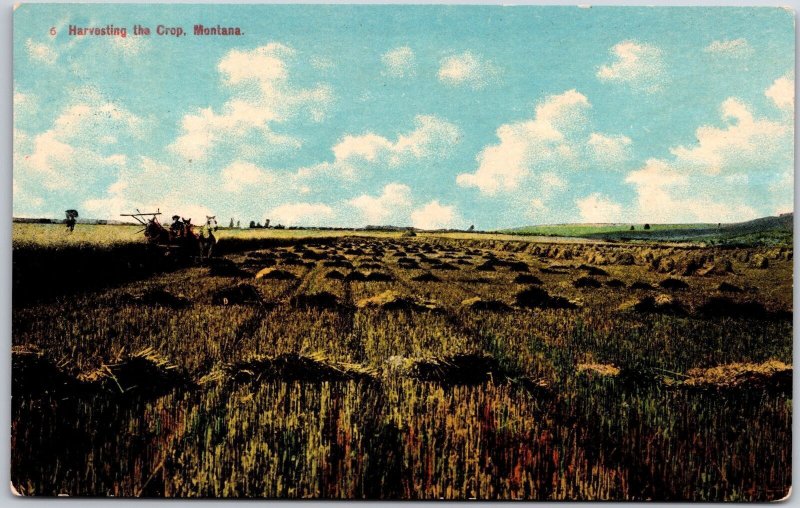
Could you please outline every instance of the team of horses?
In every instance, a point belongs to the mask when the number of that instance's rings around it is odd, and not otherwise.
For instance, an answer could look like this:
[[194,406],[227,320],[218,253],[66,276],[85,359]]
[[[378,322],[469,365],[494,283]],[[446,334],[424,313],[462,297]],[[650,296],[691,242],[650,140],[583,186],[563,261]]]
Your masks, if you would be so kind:
[[149,243],[170,248],[176,247],[187,253],[192,253],[196,252],[201,260],[208,259],[213,255],[213,251],[217,241],[215,233],[219,227],[215,216],[206,216],[206,222],[195,230],[196,226],[191,223],[191,219],[176,220],[171,227],[167,228],[158,221],[157,217],[154,215],[147,220],[144,229],[144,234]]

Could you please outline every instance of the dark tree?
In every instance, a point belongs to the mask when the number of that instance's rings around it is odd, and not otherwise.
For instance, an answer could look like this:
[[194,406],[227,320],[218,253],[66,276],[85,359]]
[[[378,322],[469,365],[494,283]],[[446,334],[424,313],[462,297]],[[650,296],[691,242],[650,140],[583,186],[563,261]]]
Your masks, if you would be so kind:
[[635,226],[631,225],[630,227],[630,231],[634,231],[635,230]]
[[234,228],[234,220],[235,219],[231,218],[229,226],[230,229]]
[[256,224],[255,221],[250,221],[249,228],[254,229],[252,228],[256,228]]
[[650,225],[648,224],[644,224],[644,225],[643,229],[646,230],[650,230]]

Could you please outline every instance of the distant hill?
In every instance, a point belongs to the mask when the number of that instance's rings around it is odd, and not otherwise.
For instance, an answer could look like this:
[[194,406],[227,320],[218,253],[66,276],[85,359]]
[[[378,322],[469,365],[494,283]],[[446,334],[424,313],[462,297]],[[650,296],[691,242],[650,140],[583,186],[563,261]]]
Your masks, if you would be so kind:
[[564,236],[623,241],[630,240],[637,240],[689,242],[696,241],[710,243],[733,244],[792,244],[793,213],[786,213],[779,216],[764,217],[740,223],[716,224],[703,223],[699,224],[650,224],[646,231],[643,224],[566,224],[522,227],[503,231],[510,234]]

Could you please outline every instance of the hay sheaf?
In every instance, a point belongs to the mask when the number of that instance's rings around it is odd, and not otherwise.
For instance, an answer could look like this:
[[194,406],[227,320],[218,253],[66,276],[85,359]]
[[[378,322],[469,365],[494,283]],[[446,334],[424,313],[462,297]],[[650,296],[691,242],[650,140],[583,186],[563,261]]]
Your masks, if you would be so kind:
[[211,259],[211,264],[209,270],[209,274],[213,276],[230,277],[239,277],[243,278],[252,276],[251,273],[239,267],[236,263],[231,260],[223,258]]
[[335,361],[327,357],[324,353],[315,352],[309,354],[289,353],[273,356],[259,356],[243,361],[225,366],[221,371],[217,371],[203,378],[199,383],[204,384],[212,381],[227,380],[241,383],[271,380],[294,380],[312,382],[355,380],[364,380],[371,381],[377,379],[377,374],[374,370],[362,365]]
[[573,281],[572,285],[576,288],[599,288],[603,285],[600,281],[592,277],[580,277]]
[[442,308],[437,302],[423,299],[411,296],[402,295],[395,291],[389,290],[374,296],[363,299],[357,303],[357,307],[363,309],[372,308],[384,310],[418,311],[419,312],[443,312]]
[[598,267],[584,264],[578,265],[578,269],[586,272],[590,276],[607,276],[609,275],[607,271]]
[[697,388],[726,389],[744,388],[749,389],[768,389],[791,392],[792,384],[792,366],[776,360],[770,360],[759,364],[753,363],[732,363],[709,368],[694,368],[687,372],[688,377],[682,382],[685,386]]
[[756,319],[792,319],[792,312],[771,312],[766,309],[762,303],[751,301],[738,302],[726,297],[720,296],[712,297],[697,309],[697,313],[702,317],[710,318],[721,317],[743,318]]
[[414,379],[450,385],[469,385],[482,384],[489,381],[504,381],[506,377],[496,359],[491,356],[479,353],[460,353],[454,355],[423,358],[409,358],[394,356],[389,358],[386,363],[389,370]]
[[668,278],[659,282],[659,286],[665,289],[672,290],[681,290],[688,289],[689,285],[685,282],[679,279],[673,278]]
[[79,374],[77,380],[88,388],[104,392],[122,395],[146,395],[155,396],[163,394],[177,387],[192,385],[191,381],[185,373],[151,347],[129,354],[123,353],[115,360],[93,371]]
[[343,280],[345,276],[340,272],[336,270],[331,270],[333,271],[328,272],[325,276],[326,279],[335,280]]
[[514,278],[513,283],[520,284],[538,284],[538,285],[542,284],[541,279],[529,273],[520,273]]
[[577,365],[577,372],[580,373],[592,376],[607,377],[615,377],[619,375],[621,371],[620,368],[610,364],[588,363],[582,363]]
[[75,391],[78,385],[77,381],[71,376],[66,373],[68,365],[66,362],[58,363],[51,361],[37,347],[30,345],[14,346],[12,350],[12,397],[27,395],[32,396],[37,396]]
[[619,306],[618,310],[623,311],[632,311],[646,313],[654,313],[669,314],[679,316],[685,315],[686,311],[681,303],[676,299],[670,295],[660,294],[655,297],[651,296],[646,296],[642,298],[632,300],[625,302]]
[[579,307],[576,303],[571,301],[566,298],[558,296],[551,296],[546,290],[533,286],[517,293],[515,298],[517,306],[525,308],[534,308],[567,309],[573,309]]
[[261,270],[256,274],[255,278],[258,279],[281,280],[296,280],[297,276],[293,273],[285,270],[276,269],[276,268],[269,267]]
[[442,280],[435,275],[429,272],[424,273],[419,275],[412,278],[411,280],[417,282],[439,282]]
[[478,311],[509,312],[513,310],[510,306],[503,302],[495,300],[485,300],[477,296],[472,298],[466,299],[461,302],[461,307],[471,310]]
[[212,303],[216,305],[239,305],[264,304],[263,299],[259,291],[254,286],[244,283],[238,285],[219,289],[212,294]]

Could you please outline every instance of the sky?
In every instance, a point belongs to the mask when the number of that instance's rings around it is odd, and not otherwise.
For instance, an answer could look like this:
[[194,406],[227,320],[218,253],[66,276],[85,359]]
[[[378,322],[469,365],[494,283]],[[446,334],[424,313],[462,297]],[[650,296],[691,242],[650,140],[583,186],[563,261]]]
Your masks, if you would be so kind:
[[[14,12],[14,120],[13,215],[61,218],[67,208],[76,208],[84,218],[114,219],[137,208],[191,217],[195,224],[214,214],[221,224],[269,220],[289,226],[409,225],[425,229],[474,227],[486,230],[535,224],[619,222],[625,223],[736,222],[793,210],[794,16],[781,8],[454,6],[24,4]],[[69,36],[69,26],[126,28],[126,36]],[[241,36],[194,36],[193,25],[240,27]],[[183,36],[156,34],[159,25],[189,32]],[[135,24],[151,28],[150,36],[133,36]]]

